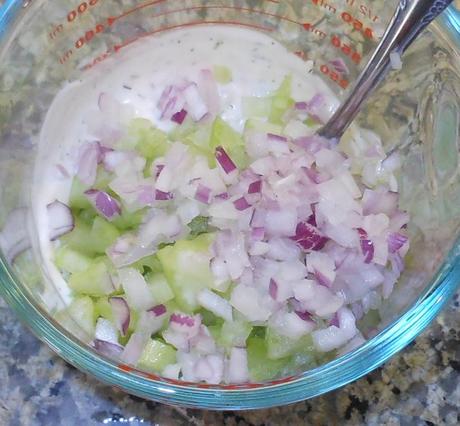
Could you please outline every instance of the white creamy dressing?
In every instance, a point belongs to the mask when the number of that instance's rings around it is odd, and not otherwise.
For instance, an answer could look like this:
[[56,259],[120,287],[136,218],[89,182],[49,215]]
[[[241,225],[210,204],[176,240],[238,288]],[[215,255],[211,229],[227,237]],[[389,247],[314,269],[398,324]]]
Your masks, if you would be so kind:
[[[88,131],[88,121],[98,113],[98,101],[101,93],[108,93],[120,102],[129,106],[135,116],[149,119],[164,131],[170,130],[176,125],[170,121],[161,120],[157,103],[164,88],[170,84],[174,85],[184,79],[195,80],[200,70],[211,68],[215,65],[225,66],[232,71],[232,82],[219,86],[222,110],[221,116],[236,129],[242,131],[245,120],[240,99],[249,96],[267,96],[276,89],[287,75],[292,75],[292,93],[295,101],[309,101],[317,92],[324,95],[331,112],[338,106],[338,99],[319,77],[311,74],[312,63],[303,61],[272,38],[260,32],[234,26],[215,25],[180,29],[140,40],[82,75],[82,79],[67,84],[57,95],[49,109],[41,132],[35,174],[35,185],[32,196],[34,222],[38,230],[39,250],[50,286],[54,286],[67,304],[70,299],[70,292],[66,283],[52,261],[52,246],[48,240],[46,205],[57,199],[66,203],[76,163],[76,156],[79,144],[98,139]],[[56,165],[62,165],[71,175],[65,178]]]

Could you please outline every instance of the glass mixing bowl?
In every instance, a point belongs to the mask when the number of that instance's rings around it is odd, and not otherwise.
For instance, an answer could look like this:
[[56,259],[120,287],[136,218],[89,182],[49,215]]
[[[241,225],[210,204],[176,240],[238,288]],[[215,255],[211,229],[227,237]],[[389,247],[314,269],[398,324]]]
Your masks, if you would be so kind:
[[[403,57],[404,69],[391,74],[358,118],[362,127],[369,128],[381,136],[387,151],[399,150],[403,163],[400,183],[402,206],[411,213],[412,244],[405,272],[390,298],[384,301],[381,309],[382,323],[367,332],[368,342],[349,353],[312,370],[271,382],[221,386],[188,383],[165,379],[106,358],[81,341],[72,318],[55,322],[54,314],[64,303],[41,267],[41,258],[30,223],[30,202],[40,129],[47,110],[54,96],[66,81],[75,79],[139,38],[181,26],[217,24],[240,25],[268,32],[302,59],[313,61],[315,69],[341,98],[356,77],[366,59],[378,41],[397,1],[251,0],[156,0],[144,2],[133,0],[8,0],[0,10],[0,230],[16,240],[18,250],[26,250],[18,257],[0,250],[0,292],[7,302],[38,337],[71,364],[107,383],[139,396],[160,402],[198,408],[219,409],[254,409],[291,403],[313,397],[355,380],[383,363],[417,336],[439,312],[455,291],[460,281],[460,159],[459,154],[460,106],[460,13],[453,4]],[[351,72],[345,77],[334,72],[329,61],[341,57]]]

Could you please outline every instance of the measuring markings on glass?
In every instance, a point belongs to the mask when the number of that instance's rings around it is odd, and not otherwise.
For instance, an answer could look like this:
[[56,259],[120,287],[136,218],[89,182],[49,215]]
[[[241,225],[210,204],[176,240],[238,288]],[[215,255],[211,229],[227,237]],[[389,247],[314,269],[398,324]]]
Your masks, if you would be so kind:
[[333,82],[339,85],[342,89],[346,89],[349,85],[349,81],[329,66],[325,64],[322,64],[319,69],[320,69],[321,73],[327,77]]
[[[369,39],[374,39],[373,31],[371,27],[365,25],[362,21],[352,14],[346,11],[341,11],[335,6],[329,3],[324,0],[311,0],[311,4],[316,6],[331,14],[337,15],[343,22],[353,27],[354,30],[361,32],[363,36]],[[378,20],[378,16],[372,14],[371,9],[366,6],[361,4],[357,4],[354,0],[347,0],[346,3],[350,6],[360,6],[359,10],[361,14],[365,14],[366,18],[369,18],[372,22],[376,22]],[[362,6],[365,9],[361,9]]]

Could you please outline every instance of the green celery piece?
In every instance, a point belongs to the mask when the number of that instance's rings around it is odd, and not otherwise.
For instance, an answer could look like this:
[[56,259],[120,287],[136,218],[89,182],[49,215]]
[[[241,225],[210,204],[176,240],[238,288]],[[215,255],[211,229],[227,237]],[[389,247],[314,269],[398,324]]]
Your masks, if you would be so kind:
[[92,258],[81,253],[66,246],[60,246],[55,252],[54,262],[59,269],[71,273],[81,272],[87,269],[91,264],[93,260]]
[[55,320],[74,335],[78,338],[85,342],[89,342],[94,339],[95,325],[94,304],[91,298],[87,296],[74,298],[68,307],[55,314]]
[[244,132],[253,130],[260,133],[265,133],[282,134],[283,130],[282,126],[261,120],[256,118],[246,120]]
[[69,206],[73,209],[90,209],[93,207],[84,193],[87,190],[91,188],[80,181],[78,177],[75,177],[72,182],[72,184],[69,199]]
[[96,258],[93,263],[84,271],[73,273],[70,277],[68,282],[69,286],[75,293],[93,296],[101,296],[108,295],[114,292],[113,285],[106,262],[106,258]]
[[136,262],[132,264],[132,268],[133,267],[137,269],[143,274],[158,273],[162,272],[162,266],[157,256],[155,255],[149,255],[151,256],[147,256],[140,259]]
[[157,373],[161,373],[167,365],[176,363],[176,350],[171,346],[156,339],[150,339],[144,349],[137,364],[137,367],[146,371]]
[[78,216],[82,221],[90,226],[91,226],[94,221],[94,220],[97,215],[97,213],[95,209],[91,207],[91,208],[80,210]]
[[239,345],[241,341],[246,341],[249,336],[251,332],[253,327],[249,323],[242,321],[226,322],[222,325],[221,333],[218,339],[218,343],[225,348],[230,348]]
[[94,310],[95,318],[103,317],[104,318],[110,321],[114,321],[114,318],[112,309],[111,305],[108,300],[108,297],[97,297],[94,303]]
[[130,123],[128,132],[132,137],[136,138],[136,150],[144,157],[148,160],[152,160],[159,157],[164,156],[169,147],[169,144],[167,134],[160,130],[154,127],[151,121],[143,118],[135,118]]
[[213,313],[203,308],[198,311],[198,312],[201,316],[202,320],[202,323],[207,326],[217,326],[221,327],[223,325],[224,321],[223,319],[217,316]]
[[96,252],[95,248],[93,247],[91,233],[91,226],[78,217],[75,220],[75,225],[73,230],[69,233],[61,237],[61,242],[65,245],[72,249],[80,252],[88,256],[93,256]]
[[291,97],[292,76],[290,75],[285,77],[279,88],[273,93],[272,98],[272,103],[270,113],[268,118],[271,123],[278,124],[283,124],[283,117],[287,110],[294,105],[294,101]]
[[214,151],[210,145],[210,141],[212,129],[212,124],[208,123],[202,123],[204,124],[199,124],[194,127],[193,131],[187,133],[187,135],[181,140],[184,144],[188,145],[190,150],[192,154],[204,156],[208,159],[208,163],[210,167],[215,167],[215,160]]
[[154,297],[155,301],[159,304],[163,304],[173,299],[174,299],[174,294],[169,285],[165,277],[162,273],[149,273],[147,277],[146,276],[146,281],[150,288]]
[[168,282],[176,297],[176,301],[180,308],[187,312],[193,312],[199,306],[196,300],[196,296],[199,291],[204,288],[213,288],[214,284],[214,280],[209,266],[210,256],[209,247],[213,239],[213,234],[203,234],[192,240],[179,240],[173,245],[167,246],[159,250],[157,254]]
[[285,358],[296,353],[309,354],[313,360],[314,358],[315,352],[312,339],[310,334],[303,336],[298,339],[294,339],[281,335],[272,329],[271,328],[267,328],[265,336],[265,340],[267,348],[267,357],[270,359],[276,359]]
[[32,289],[36,289],[42,285],[42,274],[39,267],[35,261],[31,250],[27,250],[22,253],[16,256],[13,263],[14,269],[21,282],[25,284],[28,288]]
[[225,66],[219,65],[214,65],[213,68],[213,74],[216,81],[221,84],[227,84],[231,82],[233,78],[231,69]]
[[94,220],[90,233],[90,238],[91,244],[94,250],[97,253],[103,254],[109,246],[115,243],[115,242],[120,235],[120,233],[116,227],[112,224],[106,220],[98,216]]
[[279,359],[273,360],[268,358],[267,353],[267,348],[264,339],[255,337],[250,337],[247,341],[247,351],[249,375],[252,382],[262,382],[276,378],[290,362],[290,358]]
[[110,193],[109,184],[113,179],[114,177],[111,172],[107,171],[103,166],[98,166],[96,178],[96,180],[93,186],[91,187],[93,188]]
[[242,100],[243,113],[245,117],[256,118],[266,118],[270,114],[272,105],[272,99],[268,97],[244,97]]
[[217,116],[213,123],[210,143],[213,153],[218,146],[222,146],[240,170],[247,167],[249,162],[248,157],[245,151],[245,144],[241,135],[222,119]]
[[146,209],[138,210],[134,212],[129,212],[122,206],[121,214],[112,220],[111,223],[117,227],[121,231],[131,230],[137,228],[141,224],[146,211]]

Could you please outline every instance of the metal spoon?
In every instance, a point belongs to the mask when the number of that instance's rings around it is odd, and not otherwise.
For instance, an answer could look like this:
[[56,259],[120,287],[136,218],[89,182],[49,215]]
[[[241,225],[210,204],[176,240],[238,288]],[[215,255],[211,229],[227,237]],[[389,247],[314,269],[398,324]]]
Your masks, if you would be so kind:
[[377,48],[361,73],[351,91],[330,119],[319,131],[319,135],[328,138],[340,138],[357,114],[362,105],[386,75],[391,68],[390,55],[394,52],[400,56],[429,23],[433,21],[453,0],[401,0]]

